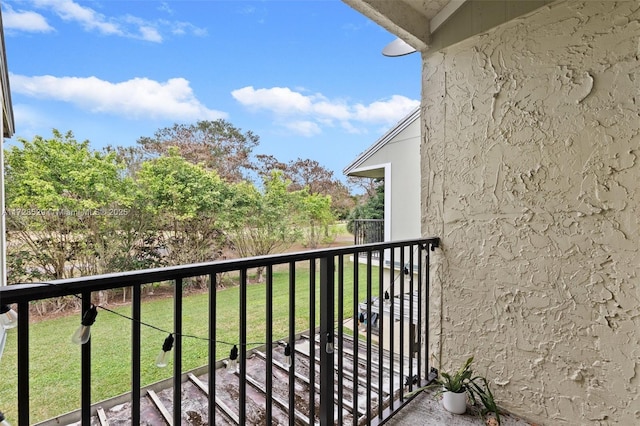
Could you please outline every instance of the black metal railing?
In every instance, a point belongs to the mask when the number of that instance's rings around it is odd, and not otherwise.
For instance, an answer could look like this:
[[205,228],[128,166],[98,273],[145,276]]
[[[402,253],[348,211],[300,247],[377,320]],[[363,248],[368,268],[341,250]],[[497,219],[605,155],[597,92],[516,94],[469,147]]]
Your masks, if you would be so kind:
[[384,219],[356,219],[353,223],[354,245],[377,243],[385,241],[384,228]]
[[[191,277],[209,276],[208,409],[208,424],[216,424],[216,416],[222,416],[216,408],[217,391],[216,374],[217,325],[216,281],[222,273],[237,272],[239,279],[238,319],[240,348],[247,342],[247,303],[248,271],[258,268],[265,268],[265,335],[264,424],[273,424],[274,401],[288,404],[288,425],[298,424],[300,420],[300,385],[306,389],[306,414],[309,424],[381,424],[408,403],[407,393],[429,380],[428,331],[429,262],[431,253],[439,244],[439,238],[424,239],[364,245],[214,262],[61,280],[46,283],[14,285],[0,288],[0,300],[15,307],[18,313],[17,344],[17,423],[21,425],[32,424],[30,398],[32,371],[30,371],[30,304],[35,301],[73,295],[81,296],[84,313],[92,304],[92,293],[110,289],[132,288],[131,391],[131,424],[140,424],[141,374],[141,286],[148,283],[173,282],[173,333],[175,340],[173,351],[173,425],[183,424],[182,394],[183,320],[183,282]],[[302,332],[308,334],[308,363],[293,349],[287,373],[288,395],[281,397],[274,394],[274,351],[280,347],[278,342],[273,342],[273,280],[275,267],[288,272],[289,297],[288,342],[293,344]],[[78,419],[88,426],[97,406],[91,397],[92,376],[91,344],[90,340],[81,347],[81,398]],[[236,424],[249,424],[244,407],[248,402],[247,383],[252,380],[247,369],[247,350],[239,350],[238,388]],[[308,291],[308,323],[302,330],[296,324],[297,295],[301,289]],[[407,275],[392,268],[386,269],[371,262],[373,257],[384,258],[386,252],[389,264],[409,264],[416,273]],[[377,334],[373,340],[371,323],[358,325],[364,292],[367,318],[371,318],[374,311],[378,314]],[[357,257],[366,252],[366,263],[359,266]],[[309,272],[302,279],[297,272],[303,269]]]

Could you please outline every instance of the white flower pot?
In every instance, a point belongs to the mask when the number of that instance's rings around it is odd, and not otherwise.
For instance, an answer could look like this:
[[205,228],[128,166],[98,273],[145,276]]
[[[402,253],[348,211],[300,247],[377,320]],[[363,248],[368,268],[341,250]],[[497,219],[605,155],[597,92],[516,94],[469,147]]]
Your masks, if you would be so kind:
[[448,391],[443,392],[443,405],[446,410],[452,413],[457,414],[464,414],[466,411],[466,392],[457,393]]

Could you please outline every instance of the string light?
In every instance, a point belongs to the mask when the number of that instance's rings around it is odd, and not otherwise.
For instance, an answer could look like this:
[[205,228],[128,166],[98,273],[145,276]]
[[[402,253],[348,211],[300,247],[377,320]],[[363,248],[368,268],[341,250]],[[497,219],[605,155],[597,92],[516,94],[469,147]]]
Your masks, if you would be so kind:
[[[72,337],[72,342],[78,344],[85,344],[90,338],[90,328],[95,322],[97,315],[97,308],[99,308],[133,322],[136,322],[147,327],[169,334],[163,344],[162,350],[156,360],[156,366],[161,367],[167,366],[168,361],[168,354],[171,350],[173,345],[174,335],[178,337],[190,338],[218,343],[220,344],[233,345],[229,359],[228,367],[235,369],[237,365],[238,349],[237,344],[218,340],[212,340],[207,338],[186,334],[172,333],[155,326],[119,313],[103,306],[91,304],[90,308],[83,314],[81,324]],[[0,305],[0,324],[6,329],[17,327],[17,313],[7,305]],[[288,342],[285,347],[285,363],[290,366],[291,358],[291,348]],[[365,314],[361,312],[359,316],[359,325],[361,325],[363,330],[367,329]],[[329,340],[329,332],[327,335],[328,341],[325,349],[327,353],[333,353],[333,342]],[[238,345],[247,346],[267,344],[263,342],[242,342]],[[390,303],[390,296],[388,290],[385,290],[384,297],[384,304]],[[47,281],[38,283],[51,286],[60,287]],[[404,266],[403,271],[405,275],[409,274],[408,266]],[[83,299],[79,295],[73,294],[73,296],[81,300]],[[4,424],[0,422],[0,426]]]
[[[383,303],[388,306],[391,302],[390,292],[389,294],[388,288],[390,288],[392,284],[396,282],[401,275],[399,274],[397,275],[396,275],[393,281],[387,288],[387,290],[385,290],[384,295]],[[403,274],[405,275],[409,275],[408,263],[407,261],[403,267]],[[414,253],[418,254],[417,253],[418,249],[417,246],[414,250]]]
[[16,312],[8,305],[0,305],[0,323],[4,329],[8,329],[15,328],[17,325],[18,317]]
[[90,308],[85,312],[82,319],[81,324],[72,337],[72,342],[76,344],[84,344],[88,342],[90,338],[90,328],[94,323],[97,316],[97,307],[92,304]]
[[[176,337],[189,338],[205,341],[213,342],[226,345],[233,346],[230,353],[229,360],[227,364],[227,369],[232,370],[237,369],[238,345],[245,347],[250,346],[265,345],[265,342],[249,342],[236,344],[220,340],[212,340],[208,338],[188,334],[174,333],[169,332],[151,324],[132,318],[103,306],[98,305],[94,308],[99,308],[108,312],[144,326],[166,333],[169,333],[163,344],[162,350],[156,360],[156,365],[161,368],[168,365],[168,354],[171,350]],[[162,355],[167,355],[167,362],[164,366],[160,359]],[[287,351],[285,346],[285,356]]]
[[286,368],[290,368],[291,366],[291,348],[289,343],[287,343],[284,350],[285,359],[284,364]]
[[7,334],[5,330],[1,328],[0,329],[0,359],[2,358],[2,354],[3,354],[6,342],[7,336]]
[[325,350],[327,354],[333,354],[334,352],[333,338],[332,337],[330,333],[327,333],[326,336],[327,340]]
[[362,312],[360,312],[359,317],[359,321],[360,331],[366,331],[367,329],[365,314]]
[[233,345],[233,346],[230,352],[229,360],[227,364],[227,370],[234,372],[236,371],[237,367],[238,350],[237,345]]
[[[168,335],[163,344],[162,349],[156,360],[156,365],[161,368],[168,365],[169,355],[176,337],[189,338],[212,342],[232,346],[227,367],[230,370],[236,370],[239,351],[238,345],[245,347],[250,346],[265,345],[268,343],[262,342],[258,342],[232,343],[220,340],[212,340],[208,338],[187,334],[177,333],[173,333],[153,325],[120,313],[100,305],[91,304],[90,308],[83,314],[81,325],[76,331],[72,337],[73,343],[84,344],[90,339],[90,327],[95,323],[98,308],[128,320],[161,332],[167,333]],[[284,351],[286,366],[290,367],[292,354],[290,344],[286,343]],[[332,339],[327,342],[326,348],[327,353],[333,353],[333,344]],[[48,282],[40,282],[42,284],[59,287],[58,286]],[[81,300],[83,299],[79,295],[71,294],[75,297]],[[8,308],[7,312],[12,310],[17,320],[17,315],[12,309]],[[3,304],[0,313],[5,313],[4,308]],[[8,423],[0,423],[0,426],[8,425]]]
[[174,343],[174,339],[173,334],[169,334],[163,343],[162,348],[159,354],[156,359],[156,366],[160,368],[165,368],[168,364],[170,351],[171,351]]
[[3,413],[1,411],[0,414],[0,426],[10,426],[10,424],[6,419]]

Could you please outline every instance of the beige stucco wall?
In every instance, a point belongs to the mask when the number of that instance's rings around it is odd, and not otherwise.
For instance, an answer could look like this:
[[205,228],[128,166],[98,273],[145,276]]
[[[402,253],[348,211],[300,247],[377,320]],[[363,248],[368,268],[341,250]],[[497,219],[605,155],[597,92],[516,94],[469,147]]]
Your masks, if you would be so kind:
[[431,300],[431,321],[435,325],[432,351],[446,368],[474,354],[477,372],[489,377],[501,406],[541,424],[640,424],[640,1],[571,1],[557,3],[441,51],[423,54],[422,234],[442,237],[442,248],[432,258],[435,262]]

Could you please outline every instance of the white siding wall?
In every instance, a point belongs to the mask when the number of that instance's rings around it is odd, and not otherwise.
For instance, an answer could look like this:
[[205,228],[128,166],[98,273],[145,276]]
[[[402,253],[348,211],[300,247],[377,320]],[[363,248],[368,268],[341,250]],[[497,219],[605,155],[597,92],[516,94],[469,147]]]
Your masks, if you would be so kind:
[[421,228],[420,207],[420,120],[415,120],[375,153],[360,166],[359,170],[369,168],[386,168],[385,206],[390,232],[387,236],[387,240],[400,240],[420,237]]

